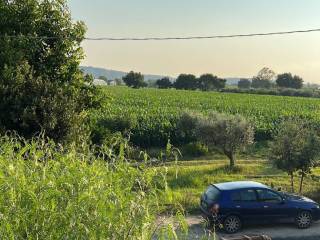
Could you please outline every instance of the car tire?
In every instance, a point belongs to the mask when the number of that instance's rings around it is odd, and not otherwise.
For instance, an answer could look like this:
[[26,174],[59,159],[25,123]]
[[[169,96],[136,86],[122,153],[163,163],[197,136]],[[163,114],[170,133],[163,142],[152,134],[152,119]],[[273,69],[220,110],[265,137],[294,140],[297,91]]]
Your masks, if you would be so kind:
[[236,233],[240,231],[242,227],[242,223],[240,218],[238,216],[234,215],[229,215],[231,216],[226,217],[223,223],[223,228],[225,232],[231,234]]
[[295,219],[295,222],[296,226],[300,229],[306,229],[310,227],[312,223],[312,216],[310,212],[306,211],[302,211],[298,213]]

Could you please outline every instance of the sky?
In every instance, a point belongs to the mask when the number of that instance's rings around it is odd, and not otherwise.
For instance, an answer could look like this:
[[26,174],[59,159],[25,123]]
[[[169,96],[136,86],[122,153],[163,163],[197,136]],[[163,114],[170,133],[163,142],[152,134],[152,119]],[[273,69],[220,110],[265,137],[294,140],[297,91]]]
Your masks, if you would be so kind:
[[[67,0],[74,20],[84,20],[88,29],[86,37],[169,37],[203,35],[239,34],[299,30],[320,28],[320,0]],[[277,73],[291,72],[304,78],[305,82],[320,83],[320,32],[281,36],[201,40],[132,42],[86,41],[83,44],[86,56],[81,65],[126,71],[138,71],[144,73],[166,75],[175,77],[181,73],[191,73],[197,75],[204,73],[212,73],[221,77],[251,77],[264,67],[269,67]]]

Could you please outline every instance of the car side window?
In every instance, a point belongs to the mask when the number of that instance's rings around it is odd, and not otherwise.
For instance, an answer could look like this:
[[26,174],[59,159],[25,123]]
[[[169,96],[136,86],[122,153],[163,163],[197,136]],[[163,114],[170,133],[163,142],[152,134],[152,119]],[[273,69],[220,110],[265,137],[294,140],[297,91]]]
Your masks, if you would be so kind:
[[257,190],[257,191],[259,198],[259,200],[263,202],[276,202],[274,203],[280,202],[282,201],[282,197],[278,194],[272,191],[264,189],[261,189]]
[[232,201],[239,202],[252,202],[257,201],[257,198],[255,190],[246,189],[248,190],[243,190],[232,193],[231,197]]
[[241,196],[240,192],[236,191],[238,192],[233,192],[231,195],[231,197],[232,201],[237,202],[241,201]]

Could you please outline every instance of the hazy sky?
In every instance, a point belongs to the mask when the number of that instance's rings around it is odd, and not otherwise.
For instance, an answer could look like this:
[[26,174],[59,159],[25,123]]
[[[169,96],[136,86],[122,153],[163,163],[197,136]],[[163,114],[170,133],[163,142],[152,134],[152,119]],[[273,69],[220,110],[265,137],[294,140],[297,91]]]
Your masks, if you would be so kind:
[[[284,31],[316,28],[320,28],[320,0],[68,0],[74,19],[85,21],[88,28],[87,37],[147,37],[207,35]],[[250,77],[257,73],[262,67],[266,66],[271,68],[278,73],[285,72],[290,72],[300,75],[308,82],[320,83],[320,32],[313,33],[282,36],[260,37],[233,39],[151,42],[84,42],[83,46],[87,55],[82,65],[87,65],[125,71],[133,70],[149,73],[176,76],[180,73],[192,73],[198,75],[202,73],[213,73],[222,77]]]

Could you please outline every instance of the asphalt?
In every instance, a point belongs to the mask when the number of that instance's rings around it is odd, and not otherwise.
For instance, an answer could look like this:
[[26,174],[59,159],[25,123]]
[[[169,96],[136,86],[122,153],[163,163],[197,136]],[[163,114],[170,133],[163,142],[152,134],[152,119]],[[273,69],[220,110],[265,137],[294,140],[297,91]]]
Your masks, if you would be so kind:
[[[227,238],[245,235],[249,236],[266,235],[272,238],[272,240],[320,240],[320,222],[316,222],[308,229],[303,229],[305,230],[298,229],[292,224],[263,225],[255,226],[247,226],[240,232],[236,234],[232,235],[225,234],[220,232],[217,233],[217,238],[222,237]],[[206,228],[203,220],[201,216],[188,216],[186,219],[190,229],[189,232],[189,239],[203,239],[210,236],[212,237],[213,233]]]

